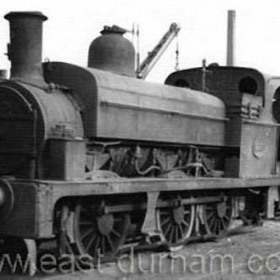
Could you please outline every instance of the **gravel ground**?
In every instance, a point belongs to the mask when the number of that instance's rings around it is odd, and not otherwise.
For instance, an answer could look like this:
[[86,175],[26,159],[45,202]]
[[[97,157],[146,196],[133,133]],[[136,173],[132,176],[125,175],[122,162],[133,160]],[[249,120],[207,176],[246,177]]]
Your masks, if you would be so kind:
[[[197,279],[223,280],[256,279],[280,279],[280,222],[270,221],[266,221],[262,227],[250,227],[242,228],[236,223],[227,237],[219,240],[188,244],[185,248],[179,251],[171,253],[163,252],[138,252],[137,254],[132,250],[121,256],[119,260],[115,263],[104,264],[90,272],[80,273],[75,273],[68,275],[56,275],[40,277],[36,276],[32,278],[34,280],[42,279],[47,280],[70,280],[74,279],[85,280],[111,280],[115,279],[124,280],[136,280],[140,279],[153,280],[163,280],[172,279],[176,280]],[[30,279],[29,277],[9,276],[4,276],[4,279],[11,280],[13,279],[22,280]]]

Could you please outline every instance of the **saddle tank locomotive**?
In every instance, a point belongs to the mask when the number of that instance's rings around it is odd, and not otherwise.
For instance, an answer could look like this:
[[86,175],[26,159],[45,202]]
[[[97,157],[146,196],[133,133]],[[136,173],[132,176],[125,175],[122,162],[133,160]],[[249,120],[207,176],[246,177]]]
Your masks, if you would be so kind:
[[79,255],[88,254],[95,260],[100,255],[104,260],[114,257],[124,248],[133,244],[139,246],[155,246],[164,245],[170,250],[178,250],[192,238],[214,236],[219,236],[227,231],[233,216],[239,216],[248,222],[258,221],[260,216],[265,214],[265,205],[269,188],[278,186],[280,182],[278,167],[279,78],[267,76],[252,68],[210,66],[179,71],[169,75],[164,85],[144,81],[136,78],[134,61],[135,55],[133,45],[123,37],[124,30],[116,27],[105,27],[101,35],[90,45],[88,68],[62,62],[42,62],[42,23],[47,19],[41,12],[11,12],[4,17],[10,22],[11,41],[7,52],[11,61],[11,78],[0,82],[0,235],[7,252],[11,242],[22,240],[36,257],[45,243],[51,241],[57,252]]

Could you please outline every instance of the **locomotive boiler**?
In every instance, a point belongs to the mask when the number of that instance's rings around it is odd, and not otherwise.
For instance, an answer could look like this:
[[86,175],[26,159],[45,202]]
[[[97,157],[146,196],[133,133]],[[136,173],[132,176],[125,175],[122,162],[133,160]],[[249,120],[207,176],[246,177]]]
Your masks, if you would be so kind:
[[0,83],[0,236],[7,252],[10,240],[22,240],[36,257],[46,242],[51,242],[58,254],[90,255],[94,260],[101,255],[103,259],[112,258],[124,248],[133,244],[138,246],[165,245],[171,250],[177,250],[194,237],[219,236],[227,231],[233,216],[239,216],[248,222],[256,221],[265,211],[264,205],[270,187],[279,185],[280,181],[278,166],[279,78],[264,75],[258,71],[250,68],[212,66],[185,70],[172,73],[163,85],[146,82],[135,77],[134,52],[132,44],[123,37],[124,30],[114,26],[104,28],[101,36],[90,45],[88,67],[83,67],[63,62],[42,62],[42,24],[47,18],[39,12],[12,12],[4,17],[10,22],[11,41],[7,52],[11,61],[11,78]]

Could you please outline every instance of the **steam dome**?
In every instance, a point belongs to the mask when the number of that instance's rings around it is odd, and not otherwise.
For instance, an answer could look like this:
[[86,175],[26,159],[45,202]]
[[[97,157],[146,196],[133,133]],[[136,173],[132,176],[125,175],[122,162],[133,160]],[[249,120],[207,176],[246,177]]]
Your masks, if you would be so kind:
[[115,26],[109,27],[105,26],[101,33],[102,35],[95,39],[91,44],[89,49],[88,62],[88,67],[96,68],[101,70],[113,72],[121,75],[130,76],[135,76],[135,50],[133,44],[127,39],[122,36],[126,31],[125,29]]

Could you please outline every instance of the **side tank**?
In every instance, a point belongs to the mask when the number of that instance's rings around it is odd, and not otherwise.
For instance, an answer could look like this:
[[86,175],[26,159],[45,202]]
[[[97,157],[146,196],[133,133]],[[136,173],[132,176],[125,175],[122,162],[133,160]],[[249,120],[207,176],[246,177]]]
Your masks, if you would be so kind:
[[185,144],[189,143],[205,145],[224,146],[225,114],[225,107],[223,102],[219,99],[203,92],[146,82],[132,78],[114,74],[96,69],[84,68],[60,62],[53,62],[45,66],[45,77],[47,81],[68,86],[79,96],[84,106],[83,115],[85,134],[88,138],[94,138],[160,142]]

